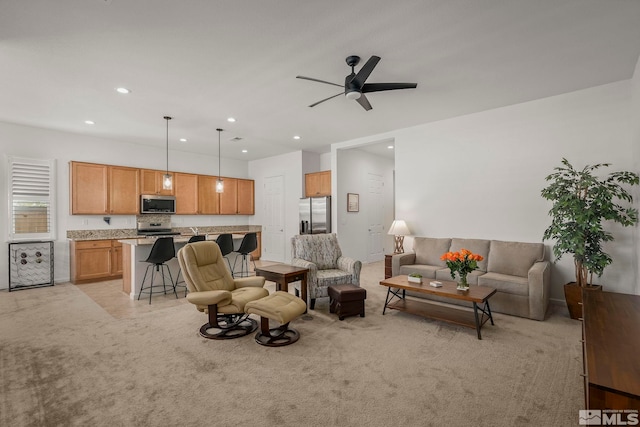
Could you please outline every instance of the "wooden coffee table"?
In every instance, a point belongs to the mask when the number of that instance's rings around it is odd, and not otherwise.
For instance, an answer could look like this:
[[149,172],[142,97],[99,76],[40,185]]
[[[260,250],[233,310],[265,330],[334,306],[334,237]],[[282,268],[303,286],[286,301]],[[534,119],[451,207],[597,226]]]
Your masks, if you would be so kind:
[[[293,266],[286,264],[274,264],[272,265],[264,266],[255,268],[255,272],[257,276],[265,277],[265,279],[276,283],[276,291],[280,290],[288,292],[288,283],[299,281],[301,281],[301,298],[307,305],[307,275],[309,270],[306,268]],[[305,314],[307,311],[305,308]]]
[[[442,287],[437,288],[430,285],[430,279],[423,279],[422,283],[409,282],[407,275],[401,275],[382,280],[379,285],[389,287],[383,311],[383,316],[387,308],[406,312],[433,319],[440,320],[476,329],[478,339],[482,339],[481,334],[481,326],[489,320],[493,326],[494,323],[489,304],[489,298],[496,293],[495,289],[484,286],[472,286],[466,291],[458,291],[456,282],[446,281],[441,281]],[[473,306],[473,311],[462,308],[431,303],[425,300],[421,301],[405,298],[406,290],[420,293],[436,295],[441,297],[471,302]]]

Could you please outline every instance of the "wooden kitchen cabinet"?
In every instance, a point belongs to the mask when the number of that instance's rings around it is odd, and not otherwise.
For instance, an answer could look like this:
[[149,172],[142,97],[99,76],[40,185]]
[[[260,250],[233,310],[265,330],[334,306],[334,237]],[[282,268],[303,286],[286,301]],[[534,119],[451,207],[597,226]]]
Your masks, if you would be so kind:
[[70,205],[71,214],[108,214],[108,166],[104,165],[87,163],[71,162],[70,165]]
[[305,193],[306,197],[331,196],[331,171],[323,171],[321,172],[311,173],[305,174]]
[[245,179],[237,179],[237,214],[242,215],[255,215],[255,185],[253,180]]
[[112,240],[111,261],[112,262],[111,269],[111,274],[117,276],[122,276],[123,272],[123,262],[122,249],[123,251],[122,243],[116,240]]
[[72,215],[82,214],[91,215],[136,215],[140,213],[140,194],[173,195],[176,199],[176,214],[195,215],[255,215],[255,181],[248,179],[224,177],[224,193],[215,193],[215,184],[217,177],[213,176],[176,172],[170,172],[173,177],[173,190],[162,190],[162,178],[166,171],[79,162],[70,163],[70,209]]
[[174,191],[175,185],[172,186],[172,189],[168,190],[163,189],[163,177],[166,173],[166,171],[144,169],[140,169],[140,194],[151,195],[174,195]]
[[109,183],[108,181],[109,195],[108,202],[110,214],[128,214],[135,215],[140,212],[139,183],[139,170],[135,168],[113,166],[109,166]]
[[176,214],[198,214],[198,175],[194,174],[178,173],[173,173],[173,183],[174,193],[176,200]]
[[87,283],[97,281],[114,279],[122,277],[122,244],[115,240],[90,240],[88,241],[70,241],[70,255],[71,279],[72,283]]
[[234,178],[223,177],[224,187],[224,191],[221,193],[219,193],[220,213],[222,215],[233,215],[237,214],[237,201],[238,189],[237,184],[238,180]]
[[216,180],[217,177],[205,175],[198,175],[197,181],[198,189],[198,214],[216,215],[220,213],[219,204],[219,197],[215,190]]
[[138,169],[125,167],[76,162],[70,162],[70,190],[71,214],[139,214],[139,174]]

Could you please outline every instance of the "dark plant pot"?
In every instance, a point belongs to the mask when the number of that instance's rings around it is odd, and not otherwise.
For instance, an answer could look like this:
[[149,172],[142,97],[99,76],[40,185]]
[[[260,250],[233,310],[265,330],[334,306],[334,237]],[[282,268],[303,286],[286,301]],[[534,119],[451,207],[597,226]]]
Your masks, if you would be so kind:
[[570,317],[573,319],[580,319],[583,317],[582,306],[582,291],[602,291],[602,285],[591,285],[584,287],[579,287],[575,282],[571,282],[564,285],[565,298],[569,312]]

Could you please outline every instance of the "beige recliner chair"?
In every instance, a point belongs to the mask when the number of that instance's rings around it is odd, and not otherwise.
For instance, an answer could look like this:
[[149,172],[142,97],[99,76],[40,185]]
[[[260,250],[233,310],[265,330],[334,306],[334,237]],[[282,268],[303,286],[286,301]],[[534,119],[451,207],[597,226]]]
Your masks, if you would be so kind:
[[261,277],[233,278],[225,264],[224,258],[218,245],[212,241],[202,241],[188,244],[179,250],[177,257],[189,292],[187,299],[190,303],[195,304],[198,310],[208,313],[209,321],[200,328],[200,333],[203,337],[213,339],[227,339],[236,338],[247,335],[257,329],[257,322],[245,315],[245,304],[268,296],[268,291],[264,288],[265,278]]

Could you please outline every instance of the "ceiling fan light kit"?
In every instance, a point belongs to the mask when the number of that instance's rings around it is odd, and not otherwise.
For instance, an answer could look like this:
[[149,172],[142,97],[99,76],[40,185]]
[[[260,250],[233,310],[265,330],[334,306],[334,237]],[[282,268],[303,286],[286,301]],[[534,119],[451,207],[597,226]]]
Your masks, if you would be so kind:
[[343,94],[348,99],[355,100],[367,111],[373,109],[367,98],[364,94],[366,93],[392,90],[407,89],[413,89],[417,87],[417,83],[365,83],[369,76],[380,60],[381,58],[374,55],[365,63],[357,74],[355,72],[355,67],[360,61],[360,56],[353,55],[346,58],[347,65],[351,67],[351,73],[346,76],[344,86],[331,82],[303,76],[296,76],[296,78],[313,81],[340,87],[343,87],[343,92],[333,95],[308,106],[312,107]]
[[350,91],[352,92],[348,92],[345,94],[346,98],[352,100],[356,100],[360,98],[362,94],[360,92],[356,91]]

